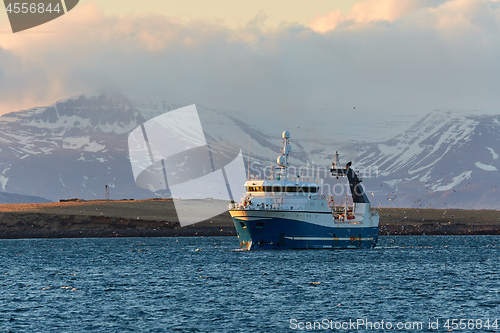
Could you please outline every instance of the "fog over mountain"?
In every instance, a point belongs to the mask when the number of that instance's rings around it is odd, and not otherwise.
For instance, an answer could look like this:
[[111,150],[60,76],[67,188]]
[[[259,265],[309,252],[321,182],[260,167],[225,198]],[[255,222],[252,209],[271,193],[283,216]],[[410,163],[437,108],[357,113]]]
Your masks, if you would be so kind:
[[[500,115],[483,115],[476,112],[436,110],[419,120],[404,118],[388,120],[359,119],[350,123],[346,120],[318,118],[288,120],[281,122],[267,121],[261,117],[253,120],[251,114],[213,110],[197,104],[202,124],[207,138],[216,141],[226,141],[240,145],[251,173],[257,174],[275,161],[280,149],[279,136],[284,129],[291,131],[293,148],[291,163],[305,172],[307,164],[328,170],[334,158],[335,151],[339,151],[342,164],[352,159],[353,167],[363,174],[363,183],[374,206],[499,209],[498,177],[500,144],[497,134],[500,128]],[[128,155],[127,138],[129,132],[147,120],[161,114],[197,102],[176,96],[157,98],[139,98],[117,93],[92,93],[64,99],[52,105],[6,114],[0,118],[0,188],[2,192],[43,197],[52,200],[67,198],[99,199],[105,197],[105,185],[110,186],[110,199],[131,198],[139,199],[168,195],[168,193],[154,193],[135,184]],[[333,186],[338,180],[327,178],[324,182]]]

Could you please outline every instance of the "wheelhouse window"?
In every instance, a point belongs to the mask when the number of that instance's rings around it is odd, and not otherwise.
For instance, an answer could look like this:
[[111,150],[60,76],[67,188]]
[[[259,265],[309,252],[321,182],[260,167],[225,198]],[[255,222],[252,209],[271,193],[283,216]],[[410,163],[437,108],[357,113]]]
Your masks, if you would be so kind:
[[247,188],[247,192],[260,192],[264,191],[264,187],[260,186],[261,187],[257,186],[250,186],[248,187]]
[[[272,192],[279,193],[283,192],[290,193],[317,193],[318,191],[318,187],[296,186],[266,186],[264,187],[259,187],[259,191]],[[252,187],[248,187],[250,192]]]

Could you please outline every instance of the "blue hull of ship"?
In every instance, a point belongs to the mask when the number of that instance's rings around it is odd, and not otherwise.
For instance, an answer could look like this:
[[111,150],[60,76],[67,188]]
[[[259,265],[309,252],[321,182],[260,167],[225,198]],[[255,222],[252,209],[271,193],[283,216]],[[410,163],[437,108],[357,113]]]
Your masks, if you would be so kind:
[[240,247],[251,250],[262,249],[323,249],[327,248],[336,249],[365,248],[370,248],[375,247],[378,240],[378,227],[352,227],[347,225],[327,227],[316,225],[311,223],[288,219],[279,218],[260,220],[245,221],[236,217],[233,219],[240,243]]

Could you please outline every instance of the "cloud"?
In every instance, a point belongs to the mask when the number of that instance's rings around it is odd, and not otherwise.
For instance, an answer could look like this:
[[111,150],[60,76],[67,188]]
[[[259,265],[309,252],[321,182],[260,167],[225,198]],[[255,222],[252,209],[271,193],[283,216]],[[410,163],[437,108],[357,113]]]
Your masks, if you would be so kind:
[[474,30],[479,30],[482,32],[491,32],[499,28],[500,13],[497,6],[494,1],[460,0],[456,0],[446,2],[434,8],[430,8],[427,15],[428,19],[433,22],[436,29],[442,30],[454,30],[456,35],[461,35],[456,29],[461,31]]
[[366,27],[367,24],[380,22],[384,21],[389,23],[393,23],[397,20],[405,20],[405,24],[425,26],[433,25],[436,28],[441,29],[450,27],[457,28],[472,25],[471,19],[474,18],[479,14],[494,10],[497,6],[498,0],[453,0],[449,1],[443,0],[370,0],[365,2],[360,2],[353,5],[349,13],[345,15],[341,15],[339,10],[333,10],[323,15],[319,14],[309,21],[309,27],[313,30],[319,33],[324,33],[335,29],[341,26],[349,29]]
[[387,21],[392,22],[414,12],[420,8],[424,7],[427,1],[417,0],[368,0],[370,1],[353,4],[349,18],[357,23],[363,23],[375,21]]
[[309,27],[317,32],[322,33],[335,29],[340,24],[347,22],[358,25],[373,22],[382,21],[393,22],[397,19],[403,18],[416,11],[429,5],[429,1],[415,0],[368,0],[370,1],[355,3],[352,7],[350,13],[346,15],[341,15],[339,10],[334,10],[329,12],[324,15],[319,14],[309,22]]
[[500,65],[497,60],[500,49],[500,15],[498,2],[459,0],[434,2],[373,0],[357,4],[345,18],[337,11],[315,19],[315,28],[289,24],[273,30],[262,30],[265,15],[260,15],[243,29],[235,30],[219,24],[202,21],[182,21],[176,18],[157,15],[125,16],[106,16],[95,3],[84,3],[58,19],[23,34],[2,35],[0,42],[0,113],[53,103],[59,99],[93,90],[117,90],[160,95],[172,92],[212,108],[251,115],[256,122],[276,123],[286,127],[305,122],[311,127],[327,122],[343,127],[356,122],[346,111],[369,112],[377,115],[425,113],[437,108],[494,109],[500,105],[500,97],[497,92]]
[[315,17],[309,22],[309,27],[313,30],[319,33],[323,33],[334,29],[341,23],[347,20],[347,16],[341,14],[340,10],[334,10],[330,11],[324,15],[319,14]]

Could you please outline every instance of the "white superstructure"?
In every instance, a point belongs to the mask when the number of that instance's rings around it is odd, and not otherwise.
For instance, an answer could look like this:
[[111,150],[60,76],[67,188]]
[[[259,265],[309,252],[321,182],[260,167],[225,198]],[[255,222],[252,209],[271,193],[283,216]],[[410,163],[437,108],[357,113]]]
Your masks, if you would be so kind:
[[[370,205],[359,183],[360,179],[350,168],[349,163],[344,170],[338,168],[338,153],[332,172],[336,176],[347,177],[351,186],[351,191],[358,192],[353,194],[353,204],[349,206],[347,200],[341,205],[335,205],[334,197],[320,195],[320,187],[316,182],[303,179],[299,176],[292,176],[288,174],[288,160],[291,147],[289,140],[290,136],[289,131],[284,131],[282,135],[283,140],[283,150],[277,161],[279,168],[278,174],[273,174],[267,179],[250,179],[245,183],[246,193],[242,201],[230,206],[230,212],[238,232],[241,247],[247,248],[288,247],[296,248],[311,247],[331,248],[338,247],[364,247],[365,243],[373,247],[378,235],[378,214],[372,213]],[[261,245],[256,246],[255,241]]]

